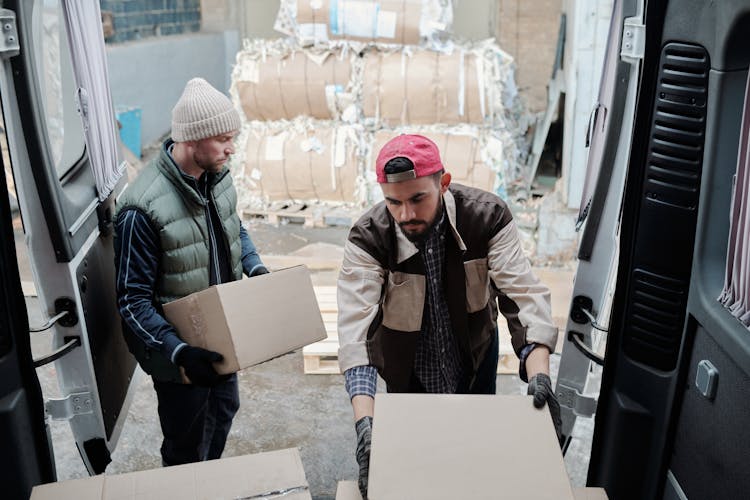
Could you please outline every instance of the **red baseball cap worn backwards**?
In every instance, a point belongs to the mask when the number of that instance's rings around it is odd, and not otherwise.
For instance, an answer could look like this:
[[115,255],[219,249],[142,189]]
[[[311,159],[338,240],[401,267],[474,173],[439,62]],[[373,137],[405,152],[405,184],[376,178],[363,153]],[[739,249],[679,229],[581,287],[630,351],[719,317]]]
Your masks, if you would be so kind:
[[[433,141],[424,136],[404,134],[396,137],[387,142],[380,151],[376,160],[376,174],[378,183],[386,183],[399,182],[429,175],[439,172],[444,168],[440,158],[439,150]],[[396,173],[385,174],[385,165],[391,160],[398,157],[408,158],[414,165],[414,169]]]

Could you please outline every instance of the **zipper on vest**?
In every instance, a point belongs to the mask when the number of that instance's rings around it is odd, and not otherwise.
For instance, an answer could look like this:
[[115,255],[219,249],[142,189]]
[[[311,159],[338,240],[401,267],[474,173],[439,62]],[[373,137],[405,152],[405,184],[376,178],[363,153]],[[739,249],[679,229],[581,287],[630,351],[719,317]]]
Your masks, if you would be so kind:
[[207,221],[210,244],[209,252],[211,261],[213,265],[216,279],[216,284],[221,284],[221,278],[216,241],[216,237],[213,229],[213,225],[209,203],[212,201],[209,198],[208,179],[206,179],[205,186],[205,193],[200,193],[204,198],[204,209]]
[[229,269],[230,275],[229,279],[233,280],[235,276],[235,267],[233,261],[232,261],[230,244],[227,235],[226,236],[227,231],[224,223],[218,210],[218,206],[216,204],[214,195],[212,190],[207,193],[209,193],[210,201],[216,208],[217,214],[219,217],[219,222],[223,230],[222,235],[224,239],[225,243],[225,248],[229,265]]

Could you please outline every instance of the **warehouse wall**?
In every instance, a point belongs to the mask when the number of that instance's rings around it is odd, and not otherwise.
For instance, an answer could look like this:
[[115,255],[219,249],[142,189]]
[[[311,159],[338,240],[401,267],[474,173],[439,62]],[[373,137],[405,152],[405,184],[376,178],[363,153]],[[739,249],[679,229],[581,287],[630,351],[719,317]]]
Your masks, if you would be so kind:
[[171,111],[189,78],[200,76],[222,91],[228,92],[231,82],[231,70],[240,46],[236,2],[231,0],[100,0],[101,11],[111,15],[113,33],[106,37],[109,76],[113,102],[116,107],[141,108],[141,141],[143,145],[152,144],[170,131]]
[[562,0],[496,0],[497,7],[496,26],[496,36],[501,47],[515,58],[517,66],[516,79],[521,94],[526,100],[531,110],[536,112],[545,110],[547,98],[547,85],[551,77],[558,38]]

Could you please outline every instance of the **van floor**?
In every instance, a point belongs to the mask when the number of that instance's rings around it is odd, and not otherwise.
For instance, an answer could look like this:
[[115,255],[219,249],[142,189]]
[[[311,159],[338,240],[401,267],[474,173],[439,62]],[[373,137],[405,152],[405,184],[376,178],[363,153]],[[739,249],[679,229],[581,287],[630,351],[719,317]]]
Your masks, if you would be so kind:
[[[301,350],[239,373],[241,407],[235,419],[224,453],[225,457],[292,447],[299,448],[313,497],[317,499],[334,499],[338,480],[356,480],[358,468],[355,459],[356,439],[351,408],[341,375],[304,375]],[[137,370],[141,376],[116,450],[105,473],[114,474],[161,467],[159,451],[161,436],[157,414],[157,404],[150,377]],[[262,223],[250,224],[249,232],[262,255],[293,255],[304,246],[312,244],[343,245],[348,230],[340,228],[304,228],[293,224],[277,227]],[[58,480],[84,477],[86,472],[66,422],[50,421]],[[573,433],[573,440],[564,459],[574,487],[585,485],[594,419],[579,418]],[[573,273],[568,269],[545,268],[543,279],[552,289],[552,297],[570,297]],[[53,365],[46,365],[37,371],[45,398],[60,397]],[[526,385],[516,375],[497,375],[498,394],[526,394]],[[337,269],[321,269],[313,272],[314,285],[335,286]],[[50,351],[49,336],[42,333],[32,335],[32,351],[37,356]],[[26,299],[31,325],[43,323],[38,300],[31,296]],[[552,355],[552,379],[556,377],[560,357]],[[23,236],[16,238],[20,261],[23,257]],[[25,264],[22,268],[22,280],[33,280]],[[384,390],[384,384],[380,381],[378,391]],[[498,452],[513,454],[512,449]],[[564,300],[560,307],[567,308]]]

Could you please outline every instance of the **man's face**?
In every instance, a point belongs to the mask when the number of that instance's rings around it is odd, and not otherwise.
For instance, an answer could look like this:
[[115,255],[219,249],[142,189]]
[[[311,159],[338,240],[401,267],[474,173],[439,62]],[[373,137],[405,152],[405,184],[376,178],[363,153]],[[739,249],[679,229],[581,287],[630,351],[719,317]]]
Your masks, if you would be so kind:
[[205,171],[213,173],[219,172],[226,163],[231,155],[235,152],[233,140],[237,132],[233,131],[225,134],[192,142],[192,158],[196,165]]
[[387,207],[391,215],[401,228],[407,238],[412,241],[417,241],[424,237],[435,221],[442,207],[442,195],[447,189],[450,183],[450,174],[443,173],[439,183],[431,176],[422,177],[401,182],[380,184],[384,195]]

